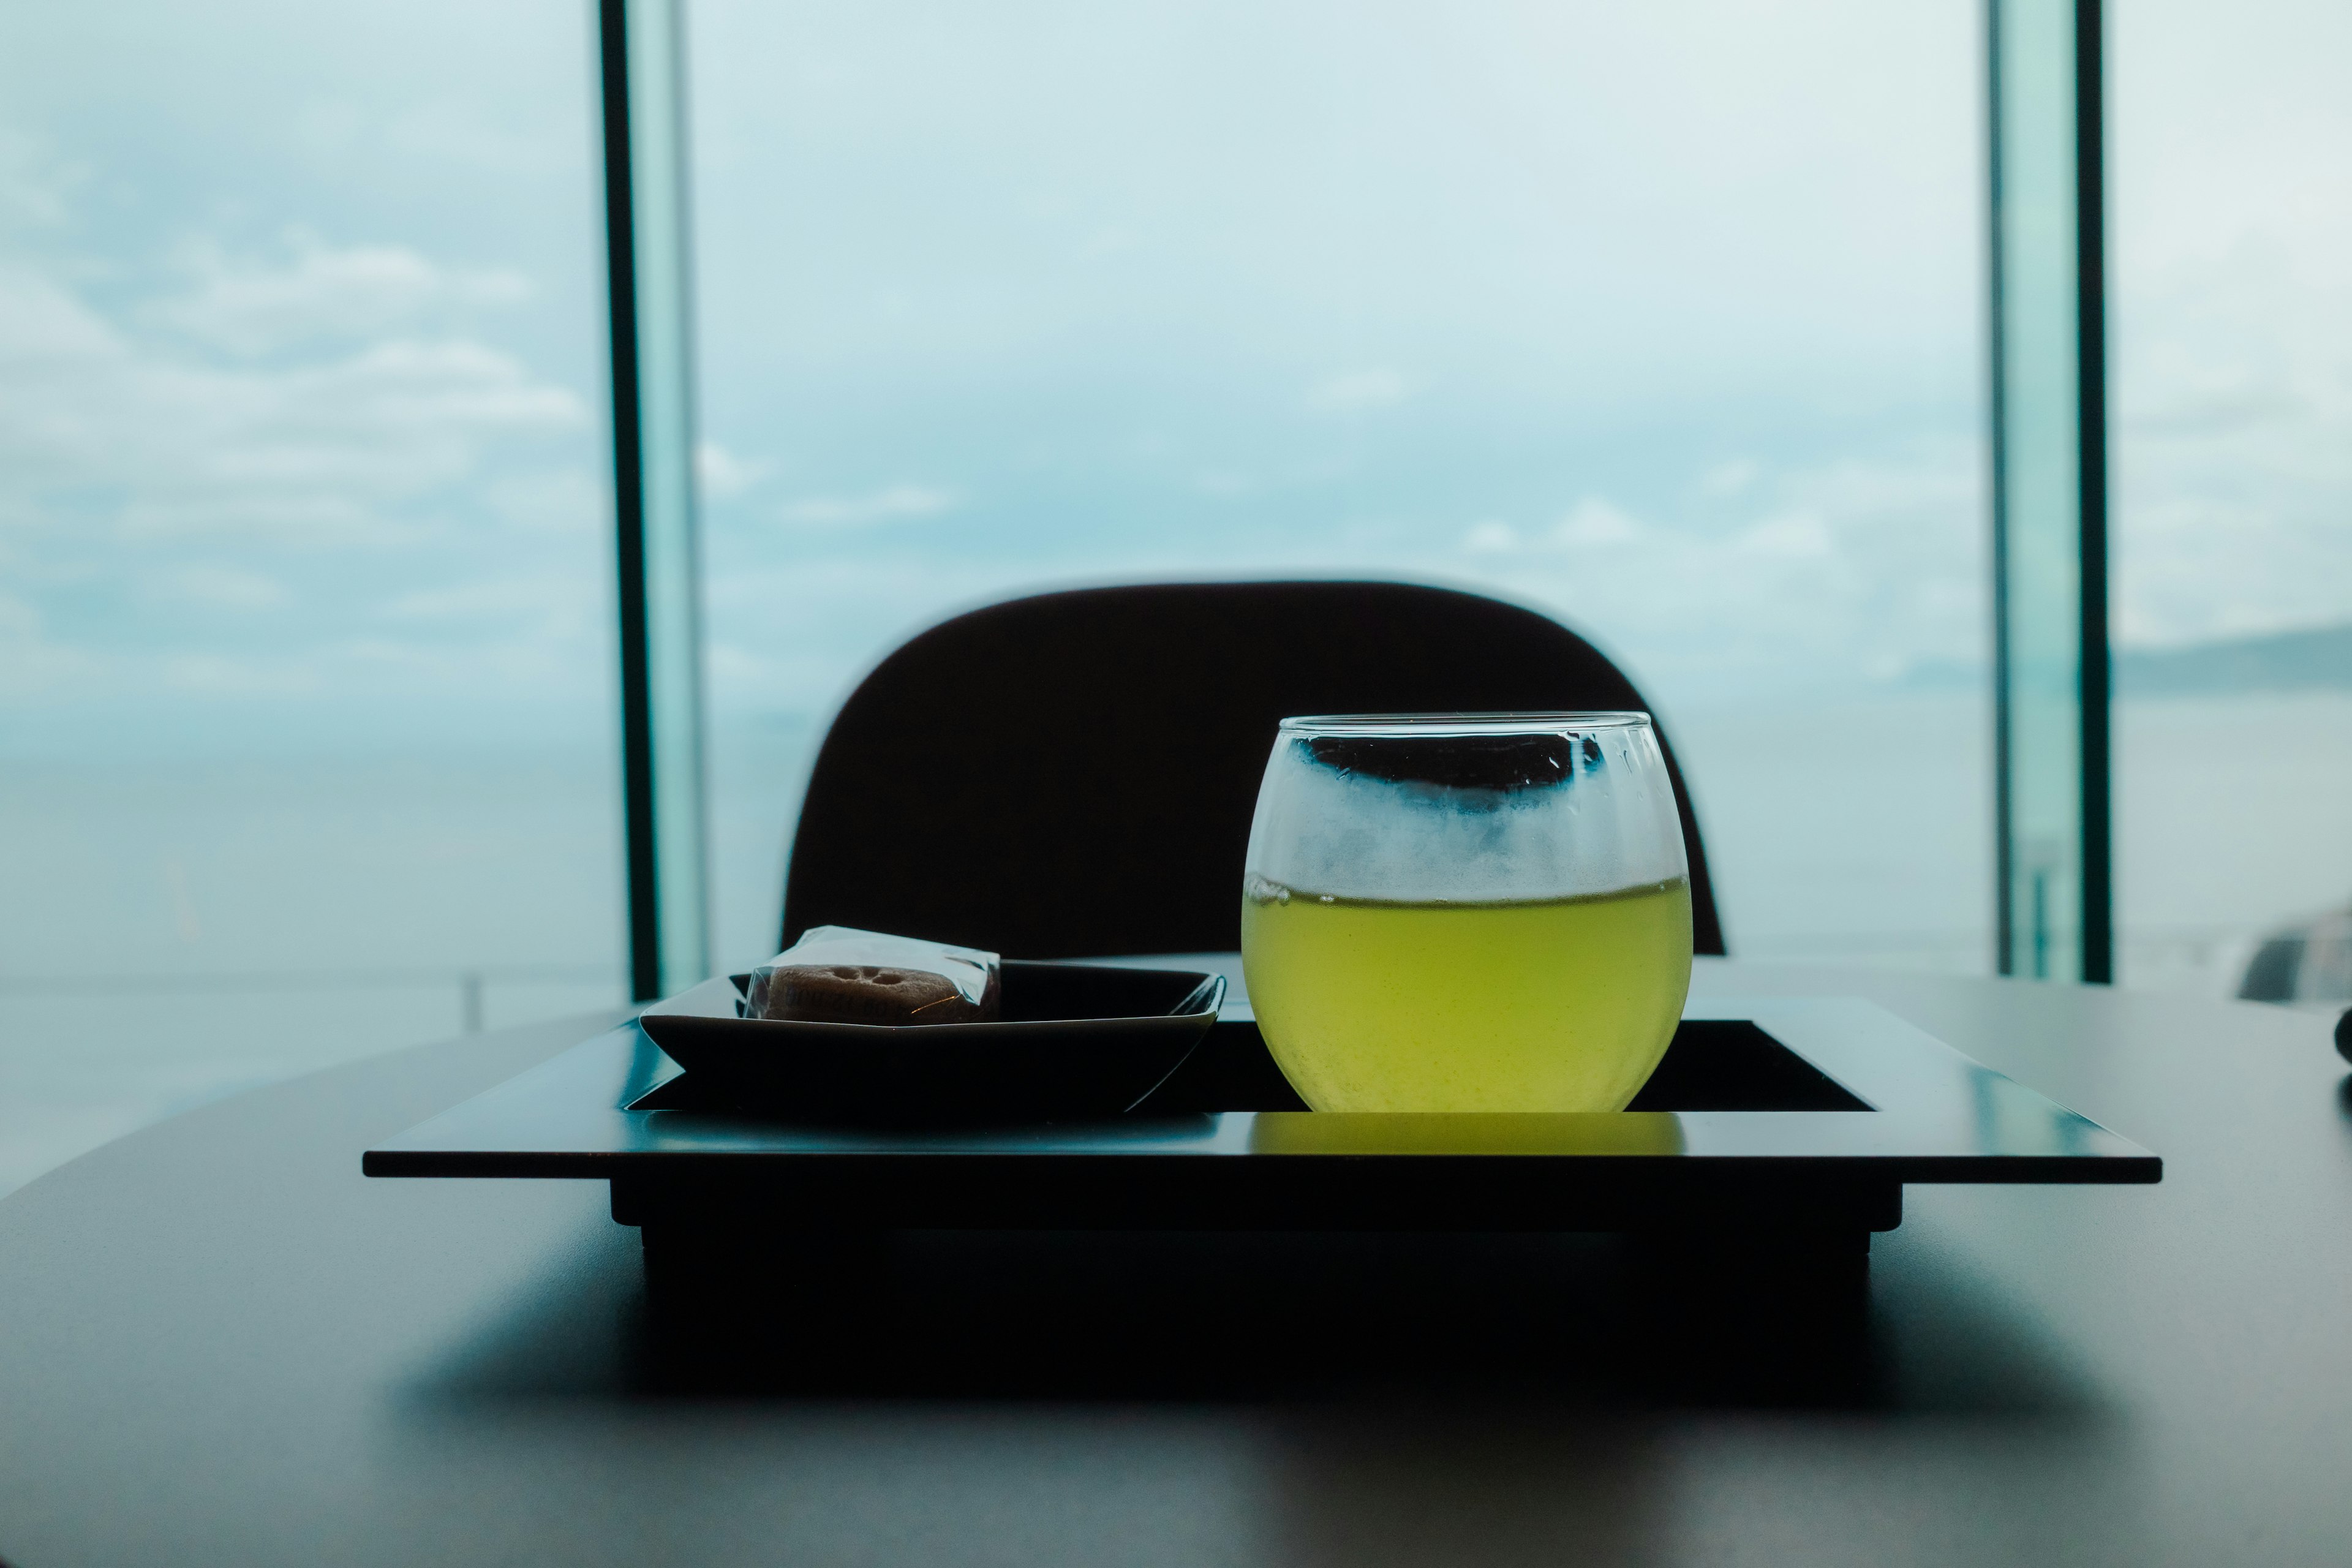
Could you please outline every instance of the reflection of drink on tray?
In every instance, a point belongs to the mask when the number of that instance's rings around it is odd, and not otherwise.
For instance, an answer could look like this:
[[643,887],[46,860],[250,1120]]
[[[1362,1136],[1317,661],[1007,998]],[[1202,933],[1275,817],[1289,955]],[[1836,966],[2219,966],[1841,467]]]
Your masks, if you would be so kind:
[[1252,1153],[1334,1155],[1661,1157],[1685,1154],[1688,1147],[1679,1118],[1670,1112],[1564,1116],[1541,1113],[1373,1113],[1370,1114],[1276,1112],[1257,1114],[1252,1121],[1248,1143]]
[[1490,903],[1411,903],[1332,899],[1260,883],[1243,905],[1243,935],[1251,999],[1271,1051],[1298,1093],[1318,1110],[1621,1110],[1644,1083],[1672,1038],[1687,987],[1691,964],[1690,896],[1685,879],[1594,896]]

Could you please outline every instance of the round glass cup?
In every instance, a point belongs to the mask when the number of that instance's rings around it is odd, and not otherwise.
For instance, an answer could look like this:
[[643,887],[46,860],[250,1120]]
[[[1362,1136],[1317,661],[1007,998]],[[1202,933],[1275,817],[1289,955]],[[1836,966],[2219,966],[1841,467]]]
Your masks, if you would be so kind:
[[1249,996],[1268,1047],[1293,1086],[1317,1111],[1612,1111],[1624,1109],[1670,1044],[1687,991],[1693,950],[1687,864],[1672,784],[1646,713],[1598,711],[1319,716],[1283,720],[1261,784],[1246,854],[1241,941]]

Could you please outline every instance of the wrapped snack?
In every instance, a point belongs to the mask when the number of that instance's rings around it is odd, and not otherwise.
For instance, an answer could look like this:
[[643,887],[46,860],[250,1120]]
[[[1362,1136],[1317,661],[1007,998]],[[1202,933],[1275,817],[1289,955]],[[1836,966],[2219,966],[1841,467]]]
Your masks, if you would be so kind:
[[825,926],[809,929],[793,946],[752,971],[745,1007],[746,1017],[896,1026],[993,1021],[999,1014],[999,959],[996,953],[850,928]]

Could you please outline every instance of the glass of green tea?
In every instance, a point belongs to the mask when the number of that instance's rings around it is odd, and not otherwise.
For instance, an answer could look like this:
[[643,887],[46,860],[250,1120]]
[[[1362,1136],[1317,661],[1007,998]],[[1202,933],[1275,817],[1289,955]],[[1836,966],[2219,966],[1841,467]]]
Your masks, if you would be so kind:
[[1269,1049],[1295,1089],[1318,1111],[1611,1111],[1623,1110],[1657,1065],[1678,1023],[1692,969],[1692,922],[1686,858],[1672,784],[1646,713],[1609,711],[1322,716],[1283,720],[1261,786],[1247,849],[1242,917],[1243,962],[1250,999]]

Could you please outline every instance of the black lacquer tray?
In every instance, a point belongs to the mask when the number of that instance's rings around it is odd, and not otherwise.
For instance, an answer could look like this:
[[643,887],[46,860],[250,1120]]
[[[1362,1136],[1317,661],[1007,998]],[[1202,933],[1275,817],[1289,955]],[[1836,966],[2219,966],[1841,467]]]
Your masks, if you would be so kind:
[[1627,1113],[1363,1115],[1306,1112],[1273,1065],[1244,1004],[1230,1005],[1198,1048],[1143,1102],[1121,1117],[1017,1125],[832,1126],[694,1108],[691,1096],[656,1094],[679,1074],[635,1023],[596,1037],[364,1154],[367,1175],[609,1179],[614,1218],[680,1242],[736,1244],[761,1232],[952,1228],[1045,1229],[1557,1230],[1807,1237],[1853,1250],[1898,1224],[1906,1183],[2156,1183],[2162,1164],[2153,1154],[1861,1000],[1822,998],[1694,1002],[1658,1071]]

